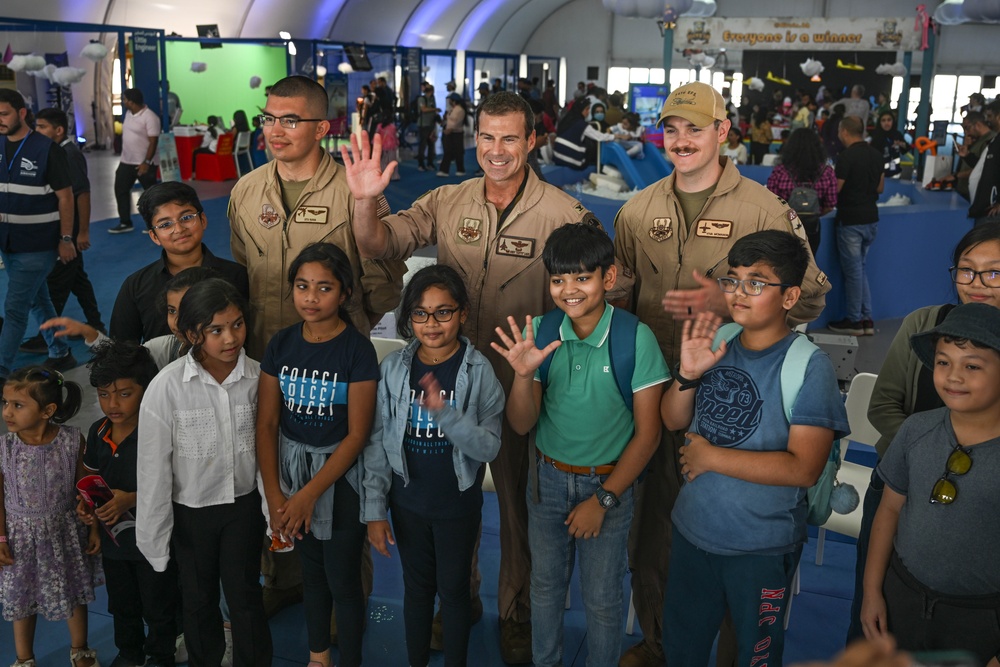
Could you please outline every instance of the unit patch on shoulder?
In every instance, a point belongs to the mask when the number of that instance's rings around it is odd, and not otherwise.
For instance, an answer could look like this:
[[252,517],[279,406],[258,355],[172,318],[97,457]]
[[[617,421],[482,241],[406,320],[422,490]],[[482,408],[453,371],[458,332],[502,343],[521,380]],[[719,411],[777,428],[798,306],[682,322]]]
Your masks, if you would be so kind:
[[281,218],[275,209],[270,204],[264,204],[262,207],[262,212],[258,219],[260,225],[266,229],[269,229],[277,225],[281,220]]
[[482,221],[478,219],[468,218],[464,218],[461,225],[457,231],[458,239],[466,243],[470,244],[478,242],[482,236]]
[[525,258],[530,258],[534,256],[535,239],[501,235],[499,239],[496,252],[497,254],[513,256]]
[[828,279],[827,275],[823,271],[819,271],[815,281],[820,285],[824,285],[827,283]]
[[798,217],[795,211],[791,209],[789,209],[786,213],[787,219],[788,217],[789,223],[793,221]]
[[672,237],[673,233],[672,221],[670,217],[653,218],[651,227],[648,232],[651,239],[659,243]]
[[302,206],[294,211],[293,220],[295,223],[318,224],[326,224],[328,221],[329,208],[321,206]]
[[724,221],[703,219],[697,222],[696,231],[696,236],[707,238],[720,238],[727,239],[732,236],[733,223],[730,221]]

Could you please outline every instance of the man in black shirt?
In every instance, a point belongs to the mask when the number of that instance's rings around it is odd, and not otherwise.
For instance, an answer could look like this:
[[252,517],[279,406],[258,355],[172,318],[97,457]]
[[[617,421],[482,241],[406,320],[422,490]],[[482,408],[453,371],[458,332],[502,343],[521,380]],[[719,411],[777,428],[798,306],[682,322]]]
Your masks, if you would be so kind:
[[117,340],[131,340],[142,342],[171,333],[161,308],[156,307],[160,302],[166,284],[173,276],[187,268],[202,266],[213,269],[235,286],[243,296],[249,298],[249,285],[246,269],[237,263],[216,257],[202,242],[207,219],[196,192],[191,186],[178,182],[164,182],[150,188],[143,193],[138,202],[139,213],[145,221],[150,239],[163,249],[159,259],[129,276],[122,285],[115,303],[110,322],[110,336]]
[[[974,219],[976,225],[1000,220],[1000,148],[1000,134],[994,136],[982,150],[982,156],[970,175],[969,184],[971,201],[968,216]],[[993,101],[984,109],[985,121],[991,131],[996,132],[1000,126],[1000,103]]]
[[835,172],[838,186],[838,202],[836,218],[837,242],[844,279],[847,305],[846,315],[842,320],[828,324],[829,331],[856,336],[875,334],[871,305],[871,299],[865,262],[868,251],[877,234],[878,211],[877,201],[884,188],[884,163],[882,154],[863,140],[864,125],[860,119],[846,115],[840,122],[838,135],[845,148],[838,156]]

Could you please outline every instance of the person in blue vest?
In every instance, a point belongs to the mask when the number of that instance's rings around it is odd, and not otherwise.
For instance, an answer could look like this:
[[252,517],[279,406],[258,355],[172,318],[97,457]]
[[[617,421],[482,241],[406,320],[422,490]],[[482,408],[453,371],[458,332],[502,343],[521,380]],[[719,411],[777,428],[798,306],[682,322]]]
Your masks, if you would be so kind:
[[604,104],[591,95],[580,100],[569,109],[557,125],[556,138],[553,148],[553,157],[556,164],[582,170],[596,161],[596,142],[614,141],[615,135],[602,132],[591,125],[592,121],[600,122],[604,120],[605,109]]
[[[0,253],[8,274],[8,287],[5,300],[6,321],[0,334],[0,379],[8,378],[26,327],[29,310],[40,323],[56,316],[45,280],[58,260],[68,264],[78,253],[73,239],[74,201],[69,165],[65,151],[47,137],[30,129],[26,122],[27,111],[23,97],[15,90],[0,88],[0,180],[4,185],[0,190]],[[60,370],[71,369],[77,365],[67,344],[46,331],[43,335],[48,346],[48,358],[44,365]]]

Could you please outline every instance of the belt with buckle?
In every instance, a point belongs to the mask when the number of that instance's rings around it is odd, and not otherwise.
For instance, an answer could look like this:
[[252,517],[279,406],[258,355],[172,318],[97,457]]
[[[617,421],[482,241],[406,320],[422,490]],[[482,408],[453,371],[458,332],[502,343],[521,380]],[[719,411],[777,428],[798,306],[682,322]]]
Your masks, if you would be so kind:
[[546,455],[536,447],[536,456],[546,463],[551,465],[557,470],[568,473],[582,475],[589,475],[593,474],[600,475],[608,475],[612,473],[616,464],[614,463],[596,466],[581,466],[571,465],[554,459]]

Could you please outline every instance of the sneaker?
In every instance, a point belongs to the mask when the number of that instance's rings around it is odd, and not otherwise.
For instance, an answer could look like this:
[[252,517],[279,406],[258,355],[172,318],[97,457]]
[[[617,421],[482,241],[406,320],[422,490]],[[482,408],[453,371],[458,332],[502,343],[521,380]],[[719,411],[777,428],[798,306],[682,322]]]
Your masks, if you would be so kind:
[[871,336],[875,334],[875,325],[873,320],[869,319],[862,320],[863,332],[865,336]]
[[48,357],[43,364],[46,367],[60,372],[70,370],[77,367],[78,363],[71,352],[64,356],[56,358]]
[[39,334],[31,338],[24,340],[18,348],[20,352],[32,354],[47,354],[48,347],[41,334]]
[[530,664],[532,660],[532,632],[530,622],[519,622],[512,618],[499,620],[500,626],[501,657],[506,664]]
[[174,657],[175,663],[184,663],[188,662],[188,652],[186,645],[184,634],[181,634],[177,636],[175,644],[175,652]]
[[134,226],[130,224],[120,224],[116,226],[108,229],[108,233],[113,234],[119,234],[131,232],[134,230]]
[[442,171],[438,171],[436,174],[437,177],[447,177],[450,175],[446,172]]
[[[432,626],[432,632],[430,644],[430,649],[439,651],[443,650],[443,625],[440,607],[433,619]],[[481,620],[483,613],[483,602],[477,594],[471,601],[470,614],[470,624],[474,624]]]
[[421,165],[420,164],[417,168],[418,171],[422,172],[427,171],[427,168]]
[[654,646],[649,642],[644,640],[631,647],[622,654],[618,662],[619,667],[660,667],[665,664],[665,659],[657,654]]
[[835,333],[847,335],[860,336],[865,334],[862,321],[852,321],[846,318],[836,322],[827,323],[827,329]]
[[465,176],[467,172],[463,171],[456,171],[456,176]]

